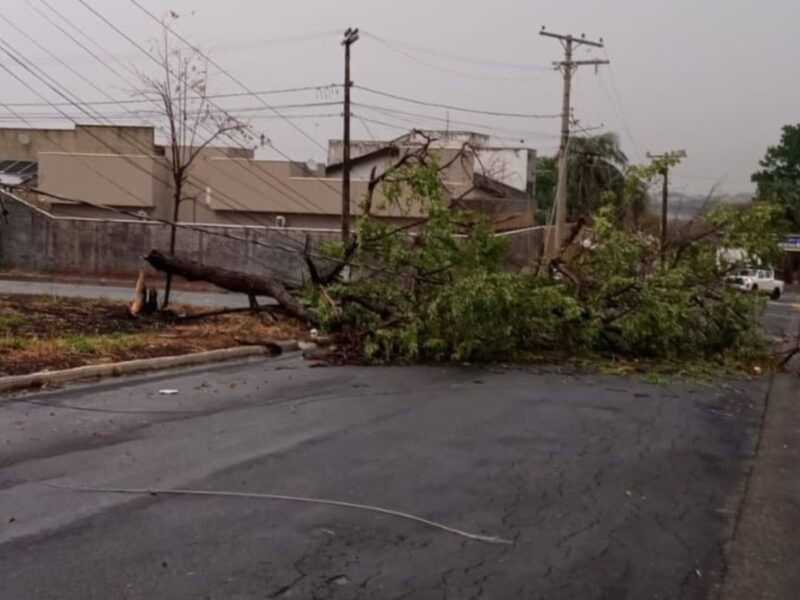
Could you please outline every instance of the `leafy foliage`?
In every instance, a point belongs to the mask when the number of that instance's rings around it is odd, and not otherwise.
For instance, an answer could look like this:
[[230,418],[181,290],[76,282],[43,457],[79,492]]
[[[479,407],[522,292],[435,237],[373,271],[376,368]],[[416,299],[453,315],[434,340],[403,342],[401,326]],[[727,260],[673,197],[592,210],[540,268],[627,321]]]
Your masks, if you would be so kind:
[[[610,131],[599,135],[591,136],[574,136],[570,139],[569,146],[567,175],[568,189],[568,219],[573,220],[589,217],[603,202],[604,195],[610,192],[621,199],[626,179],[625,172],[629,161],[621,148],[618,136]],[[536,185],[538,202],[540,207],[539,222],[546,222],[554,201],[557,181],[557,157],[544,157],[539,160]],[[644,202],[636,207],[644,210]]]
[[[712,212],[688,234],[678,238],[662,253],[658,237],[633,225],[624,203],[664,166],[657,164],[628,169],[620,194],[604,193],[602,207],[593,214],[591,244],[580,245],[569,260],[558,258],[552,271],[503,272],[505,240],[492,234],[488,222],[473,214],[452,211],[448,206],[435,159],[420,164],[404,166],[383,183],[385,197],[419,222],[412,235],[368,214],[359,219],[355,234],[357,240],[351,280],[312,288],[309,298],[323,328],[334,333],[370,361],[469,361],[522,360],[542,352],[596,353],[662,359],[743,359],[761,350],[759,319],[763,305],[762,298],[737,292],[725,285],[725,277],[740,264],[720,260],[721,249],[741,248],[740,260],[769,263],[776,251],[774,234],[775,206],[763,202],[746,211],[724,207]],[[329,254],[339,257],[346,252],[340,245]]]
[[768,226],[773,216],[772,208],[766,205],[744,212],[722,208],[709,216],[706,229],[691,239],[669,247],[663,264],[659,256],[660,244],[654,236],[638,230],[630,231],[615,225],[607,208],[595,218],[595,238],[593,246],[576,261],[575,270],[583,284],[578,294],[592,324],[585,346],[593,350],[631,356],[674,359],[682,357],[711,358],[726,355],[746,356],[761,349],[759,317],[764,303],[762,297],[740,293],[726,286],[725,277],[742,263],[720,261],[720,248],[740,248],[748,259],[758,262],[768,260],[774,248],[774,241]]
[[780,143],[767,149],[765,156],[760,162],[761,170],[753,174],[751,178],[753,182],[757,183],[757,196],[762,199],[776,202],[783,207],[785,217],[795,229],[800,229],[800,124],[783,126]]

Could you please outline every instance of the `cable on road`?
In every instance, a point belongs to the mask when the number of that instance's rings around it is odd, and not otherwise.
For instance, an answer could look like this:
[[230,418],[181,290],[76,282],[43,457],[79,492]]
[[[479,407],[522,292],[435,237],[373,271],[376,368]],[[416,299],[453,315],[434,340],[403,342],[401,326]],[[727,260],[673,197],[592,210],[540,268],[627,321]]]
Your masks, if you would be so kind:
[[53,409],[60,409],[89,412],[116,414],[145,415],[171,415],[204,414],[208,411],[198,410],[134,410],[88,407],[62,403],[51,403],[24,398],[9,399],[9,404],[18,403],[38,406]]
[[490,536],[472,533],[450,527],[440,523],[407,513],[371,505],[359,504],[335,500],[276,494],[204,490],[161,489],[153,488],[105,488],[87,487],[57,484],[49,482],[40,481],[30,483],[51,488],[77,492],[118,494],[133,495],[171,495],[224,497],[281,501],[324,505],[361,510],[405,519],[472,540],[487,543],[513,545],[513,541],[494,536]]

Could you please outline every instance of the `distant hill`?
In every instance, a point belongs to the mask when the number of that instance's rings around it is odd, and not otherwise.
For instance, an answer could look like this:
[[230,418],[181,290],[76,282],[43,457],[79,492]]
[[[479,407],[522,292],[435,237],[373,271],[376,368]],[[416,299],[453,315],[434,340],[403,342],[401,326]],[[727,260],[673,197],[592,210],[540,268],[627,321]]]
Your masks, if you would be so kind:
[[[752,201],[753,195],[749,193],[725,194],[715,195],[710,197],[706,195],[690,195],[677,192],[670,192],[668,211],[671,219],[690,219],[702,212],[716,205],[723,203],[734,205],[743,205],[748,204]],[[660,214],[661,208],[661,197],[651,196],[649,202],[649,210],[654,213]]]

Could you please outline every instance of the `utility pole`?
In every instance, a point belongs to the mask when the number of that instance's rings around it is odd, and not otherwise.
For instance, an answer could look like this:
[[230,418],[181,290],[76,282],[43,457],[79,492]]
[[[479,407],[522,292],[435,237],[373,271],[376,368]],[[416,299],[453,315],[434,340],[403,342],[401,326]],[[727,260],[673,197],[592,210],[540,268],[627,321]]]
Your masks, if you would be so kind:
[[344,243],[348,242],[350,235],[350,126],[351,108],[350,93],[352,85],[350,74],[350,67],[351,45],[359,39],[359,29],[348,28],[345,32],[342,44],[345,48],[345,70],[344,93],[344,115],[343,152],[342,199],[341,222],[341,236]]
[[679,150],[660,154],[653,154],[649,152],[645,155],[657,164],[662,177],[662,201],[661,224],[660,232],[661,236],[660,247],[662,264],[664,264],[666,259],[666,251],[668,239],[668,216],[669,194],[669,173],[670,167],[677,163],[678,160],[687,156],[685,150]]
[[566,221],[567,205],[567,159],[570,129],[571,95],[571,83],[572,77],[578,67],[592,65],[596,68],[601,65],[608,64],[609,60],[573,60],[573,52],[576,46],[584,45],[603,49],[603,40],[595,41],[586,39],[585,34],[575,37],[570,34],[558,34],[547,31],[542,27],[540,35],[557,39],[561,42],[564,49],[564,60],[553,64],[563,75],[563,91],[561,121],[561,137],[558,156],[558,175],[556,197],[555,230],[554,234],[548,233],[545,252],[550,259],[555,257],[562,242]]

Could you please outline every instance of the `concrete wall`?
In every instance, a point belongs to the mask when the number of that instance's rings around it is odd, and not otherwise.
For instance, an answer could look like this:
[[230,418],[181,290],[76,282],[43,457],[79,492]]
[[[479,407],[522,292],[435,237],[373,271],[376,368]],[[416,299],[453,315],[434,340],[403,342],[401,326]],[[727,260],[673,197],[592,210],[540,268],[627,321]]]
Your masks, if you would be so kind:
[[[41,152],[39,156],[39,186],[44,192],[116,207],[155,208],[157,199],[163,199],[164,195],[166,169],[161,158],[141,155],[129,155]],[[66,204],[58,199],[42,197],[52,204]]]
[[78,125],[73,129],[39,129],[17,128],[0,128],[0,160],[23,160],[36,161],[40,152],[62,152],[138,154],[156,152],[154,144],[154,131],[152,127]]
[[[0,271],[16,270],[40,273],[69,273],[98,276],[121,275],[134,276],[146,264],[139,258],[151,249],[168,250],[169,226],[148,221],[55,218],[25,203],[6,197],[7,223],[0,219]],[[288,229],[203,225],[206,232],[179,229],[177,243],[179,254],[216,266],[258,274],[271,273],[292,280],[299,280],[306,271],[300,252],[307,235],[314,249],[327,240],[339,238],[338,230]],[[535,227],[502,234],[509,242],[508,266],[513,269],[529,265],[542,253],[545,227]],[[224,233],[239,239],[218,236],[214,233]],[[338,220],[330,224],[338,226]]]
[[[152,248],[164,250],[168,248],[169,226],[147,221],[122,221],[55,218],[13,199],[5,198],[7,222],[0,220],[0,271],[17,270],[42,273],[71,273],[102,276],[113,275],[134,275],[146,264],[139,258]],[[300,250],[308,234],[314,248],[327,239],[338,237],[338,233],[216,226],[210,226],[207,232],[179,229],[177,244],[179,253],[208,264],[257,274],[270,273],[297,281],[305,271]],[[230,239],[214,233],[225,233],[240,239]]]
[[[198,199],[193,203],[187,202],[182,208],[181,219],[192,220],[196,214],[196,222],[222,222],[222,218],[244,213],[265,213],[273,224],[275,215],[285,216],[287,226],[305,226],[335,219],[341,212],[341,185],[340,174],[324,178],[300,173],[296,164],[286,161],[240,160],[220,158],[207,158],[197,162],[192,172],[193,180],[191,195]],[[387,205],[379,187],[374,194],[373,214],[401,219],[419,214],[393,205]],[[445,173],[445,179],[454,196],[466,189],[465,177],[456,172],[463,171],[461,164],[454,164]],[[355,177],[351,186],[351,214],[357,215],[362,201],[367,192],[367,181]]]
[[516,270],[521,268],[533,266],[543,253],[547,227],[543,226],[522,229],[514,232],[501,234],[507,241],[508,246],[506,263],[509,269]]

